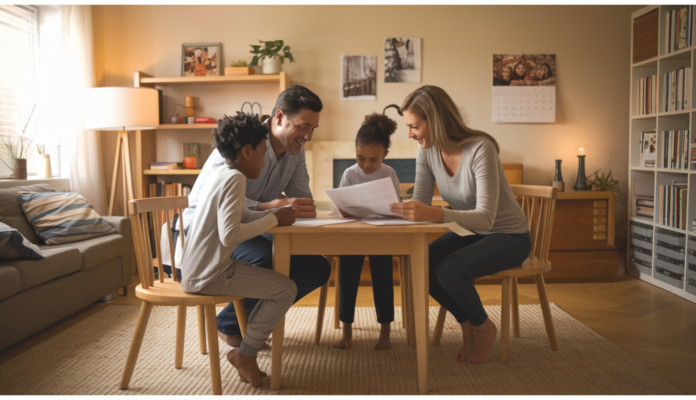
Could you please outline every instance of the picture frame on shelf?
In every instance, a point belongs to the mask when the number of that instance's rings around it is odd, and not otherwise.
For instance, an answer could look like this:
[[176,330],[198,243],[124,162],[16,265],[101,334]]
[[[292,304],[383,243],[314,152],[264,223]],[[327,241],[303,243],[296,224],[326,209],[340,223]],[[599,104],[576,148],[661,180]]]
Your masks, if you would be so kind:
[[222,43],[184,43],[182,47],[181,72],[181,77],[208,76],[221,76],[221,67],[224,63],[223,62]]

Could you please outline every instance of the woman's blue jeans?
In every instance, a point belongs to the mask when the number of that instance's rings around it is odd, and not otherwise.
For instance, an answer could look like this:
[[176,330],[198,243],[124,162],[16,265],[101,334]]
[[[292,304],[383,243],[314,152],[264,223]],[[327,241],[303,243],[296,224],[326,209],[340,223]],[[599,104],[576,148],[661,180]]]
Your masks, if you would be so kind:
[[473,279],[489,275],[521,265],[530,254],[531,246],[531,238],[529,233],[516,234],[498,233],[486,235],[474,235],[461,237],[450,232],[432,242],[429,247],[430,283],[430,295],[441,305],[451,312],[459,323],[470,321],[472,325],[478,326],[484,323],[488,317],[473,283]]

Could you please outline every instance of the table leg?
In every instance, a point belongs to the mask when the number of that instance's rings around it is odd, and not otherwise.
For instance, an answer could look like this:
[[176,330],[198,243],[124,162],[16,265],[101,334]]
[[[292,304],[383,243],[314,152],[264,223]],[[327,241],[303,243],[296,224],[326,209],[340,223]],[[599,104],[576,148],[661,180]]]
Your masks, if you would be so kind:
[[[283,345],[285,316],[283,317],[274,330],[272,336],[272,356],[271,379],[271,389],[280,389],[281,383],[281,368]],[[289,276],[290,262],[290,234],[274,234],[273,247],[273,267],[275,271],[284,276]]]
[[428,308],[429,302],[428,243],[428,234],[411,234],[411,248],[410,263],[412,293],[414,313],[417,359],[418,361],[418,373],[419,389],[421,394],[427,394],[429,390],[428,383],[429,343],[429,312]]

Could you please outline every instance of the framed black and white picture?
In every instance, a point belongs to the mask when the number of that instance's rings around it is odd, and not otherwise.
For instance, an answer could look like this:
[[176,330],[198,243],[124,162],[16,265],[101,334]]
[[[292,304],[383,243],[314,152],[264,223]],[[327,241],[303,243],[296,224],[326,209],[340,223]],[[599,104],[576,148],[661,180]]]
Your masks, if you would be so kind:
[[376,69],[377,57],[373,55],[341,55],[341,62],[342,71],[341,76],[341,100],[360,101],[376,101]]
[[393,37],[391,38],[386,38],[384,44],[384,63],[385,83],[400,82],[413,82],[417,83],[421,82],[421,38],[411,38]]

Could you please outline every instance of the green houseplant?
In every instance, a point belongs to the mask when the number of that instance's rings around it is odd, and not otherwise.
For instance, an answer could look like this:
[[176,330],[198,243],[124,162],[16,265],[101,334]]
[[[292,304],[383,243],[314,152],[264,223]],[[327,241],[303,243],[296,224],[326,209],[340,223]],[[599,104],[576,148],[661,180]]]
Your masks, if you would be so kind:
[[253,48],[250,51],[254,56],[249,66],[257,66],[260,60],[264,60],[263,65],[263,70],[264,74],[279,73],[286,57],[291,62],[296,62],[290,51],[290,47],[285,45],[283,40],[267,41],[258,40],[261,45],[249,45]]

